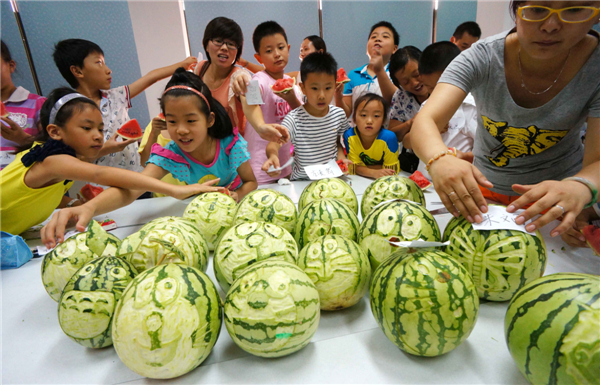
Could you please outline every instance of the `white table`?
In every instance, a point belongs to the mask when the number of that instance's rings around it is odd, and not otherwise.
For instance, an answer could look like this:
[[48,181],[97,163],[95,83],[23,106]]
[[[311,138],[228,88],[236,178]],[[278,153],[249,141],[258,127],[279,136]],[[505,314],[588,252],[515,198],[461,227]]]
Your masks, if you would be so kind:
[[[310,344],[299,352],[278,359],[263,359],[246,353],[234,344],[223,325],[220,336],[211,354],[203,364],[188,374],[170,381],[174,383],[459,383],[527,384],[513,362],[504,341],[503,322],[508,303],[481,302],[477,324],[470,337],[454,351],[437,358],[422,358],[406,354],[389,341],[378,327],[371,313],[367,294],[355,307],[335,312],[322,312],[319,327]],[[75,343],[61,331],[57,317],[57,305],[45,292],[40,277],[41,259],[35,259],[18,269],[2,271],[2,382],[6,384],[23,383],[146,383],[150,381],[127,369],[112,347],[98,350],[87,349]],[[112,233],[122,238],[136,231],[149,220],[163,215],[181,215],[187,203],[168,198],[158,198],[140,201],[99,218],[110,217],[121,226]],[[553,239],[548,235],[552,225],[542,230],[548,249],[548,263],[545,274],[560,272],[580,272],[600,274],[600,259],[594,256],[589,249],[573,249],[561,243],[560,239]],[[265,186],[284,192],[296,203],[307,182],[296,182],[288,186],[269,185]],[[360,201],[362,194],[371,181],[364,178],[352,176],[352,185]],[[440,200],[432,190],[425,194],[429,209],[442,207],[433,203]],[[450,218],[449,214],[436,217],[442,231]],[[212,258],[208,268],[208,275],[214,280]]]

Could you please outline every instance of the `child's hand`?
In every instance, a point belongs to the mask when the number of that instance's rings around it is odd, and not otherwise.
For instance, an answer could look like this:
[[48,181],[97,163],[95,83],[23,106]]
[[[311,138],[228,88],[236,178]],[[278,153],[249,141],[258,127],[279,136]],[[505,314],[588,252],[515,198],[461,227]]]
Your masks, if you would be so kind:
[[285,144],[290,140],[290,136],[288,130],[283,126],[279,124],[265,124],[258,127],[257,132],[261,138],[267,141],[271,142],[275,142],[281,145]]
[[343,96],[343,92],[345,85],[345,83],[337,83],[335,89],[335,94],[334,94],[336,98],[342,98]]
[[379,72],[384,70],[384,67],[383,58],[380,51],[376,49],[374,49],[371,54],[369,64],[375,73],[379,73]]
[[194,70],[198,62],[196,57],[190,56],[180,63],[181,67],[182,67],[187,70]]
[[294,89],[291,90],[286,92],[279,92],[275,93],[274,90],[275,95],[280,97],[286,101],[286,102],[291,105],[296,103],[294,102],[298,102]]
[[247,87],[251,79],[250,75],[244,71],[238,71],[239,75],[236,76],[231,82],[231,88],[233,92],[236,96],[245,95],[247,91]]
[[167,126],[166,121],[158,117],[154,117],[152,120],[152,130],[151,134],[157,137],[163,130],[167,130]]
[[207,192],[220,192],[224,191],[225,187],[213,186],[220,181],[220,178],[216,178],[218,179],[211,180],[201,184],[183,185],[173,185],[173,194],[169,194],[174,198],[182,200],[192,196]]
[[374,170],[375,177],[376,179],[385,176],[391,176],[396,174],[396,173],[393,169],[389,169],[383,168],[382,169]]
[[64,241],[64,237],[65,229],[74,223],[77,230],[81,232],[85,231],[88,224],[94,215],[94,209],[87,205],[82,205],[74,207],[62,209],[55,213],[53,215],[49,223],[44,226],[40,232],[43,244],[49,249],[55,247],[57,243],[60,243]]
[[102,156],[123,151],[127,146],[137,141],[137,139],[130,139],[121,141],[117,141],[119,136],[116,132],[109,140],[105,142],[101,150],[101,156]]
[[229,196],[237,202],[239,202],[239,195],[234,191],[230,191],[229,194]]
[[276,177],[280,175],[281,171],[269,172],[268,173],[268,169],[272,166],[276,169],[280,167],[279,157],[272,155],[263,165],[261,169],[267,173],[270,177]]
[[23,129],[17,124],[9,118],[1,118],[3,124],[0,124],[1,130],[1,134],[2,138],[12,141],[21,145],[25,144],[33,139],[29,134],[25,133]]

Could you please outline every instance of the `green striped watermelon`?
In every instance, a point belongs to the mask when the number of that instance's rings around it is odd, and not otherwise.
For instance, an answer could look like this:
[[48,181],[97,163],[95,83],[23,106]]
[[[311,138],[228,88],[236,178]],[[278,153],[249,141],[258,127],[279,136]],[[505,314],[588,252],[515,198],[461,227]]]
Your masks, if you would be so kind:
[[297,218],[297,213],[296,206],[290,198],[280,192],[270,189],[259,189],[253,191],[244,197],[239,203],[234,216],[233,225],[245,222],[265,222],[274,224],[282,227],[292,234]]
[[407,254],[386,259],[374,272],[370,290],[371,310],[379,326],[388,338],[401,349],[408,353],[419,356],[439,356],[454,349],[467,339],[475,325],[479,308],[479,301],[474,283],[466,270],[462,265],[443,252],[435,250]]
[[95,258],[106,255],[114,255],[117,248],[121,242],[117,237],[105,231],[96,221],[92,220],[88,226],[87,231],[69,238],[59,245],[53,250],[44,256],[41,268],[42,281],[47,292],[54,300],[58,302],[65,286],[74,274],[86,263]]
[[298,266],[288,262],[270,259],[250,265],[233,284],[227,294],[224,307],[225,325],[233,341],[242,349],[254,355],[266,357],[278,357],[288,355],[301,349],[309,343],[318,326],[320,315],[320,307],[319,294],[311,280]]
[[362,218],[365,218],[375,206],[385,201],[396,199],[403,199],[415,202],[425,206],[426,201],[422,189],[416,183],[408,178],[395,175],[380,177],[369,185],[362,196],[361,205],[361,210]]
[[319,293],[322,310],[338,310],[352,306],[362,299],[368,289],[369,281],[371,277],[371,267],[368,257],[356,242],[338,235],[328,235],[309,242],[302,250],[298,258],[298,266],[303,269],[315,285]]
[[112,345],[111,330],[112,317],[117,303],[120,299],[125,288],[137,274],[135,268],[128,262],[121,258],[109,256],[92,259],[74,274],[66,286],[59,302],[58,315],[60,325],[65,334],[81,345],[92,348],[101,348]]
[[222,193],[214,192],[209,192],[197,196],[193,201],[189,203],[184,212],[183,218],[190,219],[195,223],[207,242],[209,250],[215,250],[217,240],[225,231],[231,227],[236,207],[236,203],[234,199]]
[[345,204],[357,214],[358,214],[358,201],[355,193],[349,184],[338,178],[327,178],[312,182],[304,189],[299,199],[298,208],[301,212],[305,206],[311,202],[327,198],[331,198],[339,201]]
[[180,263],[206,271],[209,253],[208,245],[195,223],[190,220],[178,217],[162,217],[147,223],[137,232],[130,235],[123,240],[118,250],[117,255],[132,263],[139,272],[164,263]]
[[382,205],[371,211],[364,219],[360,227],[358,235],[358,242],[369,257],[373,269],[377,268],[382,262],[394,252],[404,249],[392,245],[387,241],[411,241],[415,240],[434,241],[441,241],[441,234],[438,226],[433,216],[422,206],[414,203],[401,201],[394,201]]
[[557,273],[534,280],[518,291],[511,300],[505,318],[505,336],[510,353],[522,374],[533,384],[598,384],[600,380],[600,277],[595,275],[572,273]]
[[346,205],[333,199],[321,199],[323,200],[314,201],[305,206],[299,214],[295,229],[295,238],[299,248],[302,249],[305,245],[321,236],[328,235],[340,235],[356,242],[356,238],[360,223],[355,213]]
[[295,264],[298,253],[298,249],[295,240],[288,231],[279,226],[267,223],[257,222],[249,222],[236,225],[228,230],[223,236],[214,254],[213,264],[215,276],[224,292],[228,291],[233,281],[238,278],[242,271],[252,264],[267,259],[283,260]]
[[517,291],[526,284],[543,275],[547,259],[546,246],[540,233],[536,232],[537,236],[514,230],[474,230],[472,226],[463,216],[451,219],[444,232],[444,240],[450,242],[445,251],[463,265],[471,275],[477,287],[480,298],[493,301],[503,301],[510,300]]

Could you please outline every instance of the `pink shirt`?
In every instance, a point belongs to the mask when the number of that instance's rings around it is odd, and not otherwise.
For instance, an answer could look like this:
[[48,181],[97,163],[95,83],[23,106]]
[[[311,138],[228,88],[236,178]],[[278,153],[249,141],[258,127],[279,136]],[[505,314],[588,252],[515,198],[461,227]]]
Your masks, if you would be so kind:
[[[270,124],[281,124],[284,118],[291,109],[288,103],[282,98],[278,96],[271,90],[271,86],[277,81],[264,71],[261,71],[254,74],[252,80],[258,80],[262,98],[264,103],[261,108],[265,123]],[[291,172],[291,167],[285,168],[278,177],[273,178],[269,177],[267,173],[261,170],[262,166],[267,159],[266,154],[266,149],[268,141],[262,139],[251,125],[247,122],[244,137],[248,144],[248,149],[251,155],[250,164],[259,185],[272,183],[283,177],[288,177]],[[279,158],[280,164],[286,163],[290,158],[291,143],[288,142],[279,149]],[[298,100],[302,100],[302,94],[296,85],[294,88]],[[284,78],[290,78],[290,77],[284,74]]]

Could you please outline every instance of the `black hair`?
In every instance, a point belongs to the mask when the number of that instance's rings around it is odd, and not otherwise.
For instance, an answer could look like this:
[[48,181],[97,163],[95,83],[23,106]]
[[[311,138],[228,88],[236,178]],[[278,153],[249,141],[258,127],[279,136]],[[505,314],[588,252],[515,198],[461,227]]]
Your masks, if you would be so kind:
[[356,121],[356,116],[358,108],[364,101],[366,107],[369,103],[373,101],[381,103],[383,107],[383,123],[386,123],[389,113],[389,105],[387,101],[381,96],[377,94],[371,93],[366,93],[358,98],[355,102],[353,108],[352,116],[354,121]]
[[300,68],[300,72],[301,80],[303,84],[310,73],[322,73],[333,76],[335,81],[337,73],[337,62],[330,53],[315,52],[307,55],[301,63]]
[[181,89],[177,89],[171,90],[165,93],[160,100],[160,105],[163,115],[166,115],[165,110],[165,98],[170,97],[195,96],[198,101],[200,111],[208,119],[210,112],[214,113],[215,119],[214,124],[206,130],[208,135],[216,139],[223,139],[233,134],[233,128],[232,123],[226,110],[217,100],[212,97],[210,90],[200,77],[180,67],[176,70],[167,84],[165,89],[175,86],[185,86],[190,87],[202,93],[208,102],[208,107],[202,98],[192,91]]
[[[23,146],[17,147],[16,153],[32,148],[33,142],[45,142],[50,138],[47,129],[50,118],[50,113],[58,100],[65,96],[77,92],[69,87],[61,87],[52,90],[43,104],[40,110],[40,122],[41,128],[38,133],[34,138],[32,142]],[[83,111],[87,105],[100,111],[95,102],[86,97],[79,97],[69,101],[62,106],[57,113],[53,124],[59,127],[64,128],[69,119],[76,113]]]
[[218,38],[230,40],[237,44],[236,63],[242,55],[243,43],[243,33],[241,28],[234,20],[224,17],[216,17],[209,22],[206,26],[202,42],[209,64],[210,62],[210,55],[208,55],[207,47],[210,40]]
[[380,27],[384,27],[388,29],[392,32],[394,40],[394,45],[398,46],[400,42],[400,36],[396,30],[390,22],[384,21],[380,21],[372,26],[369,33],[369,39],[374,30]]
[[438,72],[443,72],[448,65],[461,53],[461,50],[454,44],[448,41],[443,41],[434,43],[425,48],[419,61],[419,73],[426,75]]
[[307,36],[304,40],[309,40],[313,45],[313,46],[317,52],[321,50],[324,53],[328,52],[327,51],[326,45],[324,41],[320,36],[314,35],[309,35],[311,36]]
[[287,44],[288,40],[285,30],[277,22],[273,21],[267,21],[259,24],[255,29],[252,38],[254,48],[256,53],[259,53],[260,45],[261,42],[264,37],[280,34],[282,34]]
[[472,21],[468,21],[459,25],[455,30],[453,36],[456,39],[461,39],[465,32],[474,37],[479,38],[481,37],[481,30],[479,26],[476,22]]
[[390,74],[391,79],[394,85],[399,88],[401,87],[398,81],[395,76],[397,72],[405,67],[409,60],[412,60],[418,63],[420,59],[422,52],[417,48],[413,46],[406,46],[400,49],[399,49],[391,56],[388,69]]
[[509,7],[510,13],[514,21],[515,20],[516,20],[518,8],[522,6],[522,4],[526,2],[527,1],[517,1],[511,0]]
[[79,87],[79,83],[71,71],[71,66],[75,66],[83,68],[85,58],[92,53],[97,53],[103,55],[105,54],[98,45],[90,41],[81,39],[67,39],[58,42],[54,47],[53,58],[56,65],[61,74],[71,87],[75,88]]
[[6,62],[14,61],[13,60],[8,47],[4,42],[2,39],[1,44],[1,58]]

